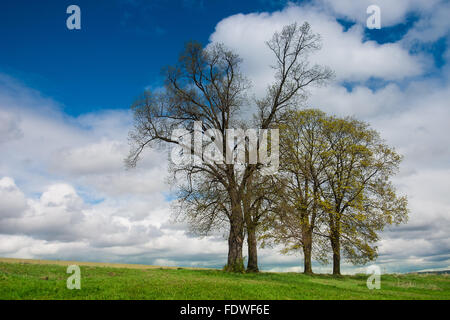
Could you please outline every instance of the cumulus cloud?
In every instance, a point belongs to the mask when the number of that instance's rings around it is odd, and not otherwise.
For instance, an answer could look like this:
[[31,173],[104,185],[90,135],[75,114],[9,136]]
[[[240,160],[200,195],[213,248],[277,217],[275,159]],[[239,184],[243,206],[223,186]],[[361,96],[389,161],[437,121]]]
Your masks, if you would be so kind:
[[24,195],[17,187],[12,178],[5,177],[0,180],[0,219],[17,216],[22,214],[27,207],[26,199]]
[[77,235],[70,231],[72,226],[78,224],[82,219],[82,213],[80,210],[83,204],[82,200],[78,196],[73,188],[67,184],[51,185],[48,190],[43,193],[38,201],[29,199],[29,208],[19,216],[10,217],[1,221],[0,231],[5,234],[24,234],[47,240],[75,240]]
[[[145,205],[145,214],[135,215],[137,206],[132,204],[107,201],[107,203],[89,204],[84,202],[73,187],[67,184],[57,184],[49,186],[38,199],[26,199],[12,179],[6,177],[0,180],[0,189],[2,198],[7,191],[10,201],[3,204],[2,211],[7,209],[8,215],[0,215],[0,234],[9,244],[0,246],[0,254],[7,254],[16,257],[18,252],[26,252],[25,257],[45,257],[62,254],[61,250],[71,247],[82,248],[86,259],[98,252],[107,259],[116,259],[130,257],[135,261],[150,263],[172,259],[189,265],[194,264],[200,264],[209,257],[214,257],[223,254],[224,245],[221,241],[211,245],[211,239],[196,239],[187,236],[183,230],[176,231],[164,224],[170,216],[166,203],[151,206],[150,202],[143,202],[139,205]],[[27,206],[17,204],[28,202]],[[133,215],[126,214],[132,210]],[[10,205],[15,199],[14,206]],[[79,251],[76,255],[82,255]]]
[[450,4],[447,0],[447,2],[442,3],[438,6],[434,6],[433,9],[425,13],[422,17],[406,35],[404,41],[410,41],[433,42],[439,39],[439,38],[448,36],[450,28],[450,22],[448,18],[450,14]]
[[339,17],[362,23],[365,23],[367,19],[366,9],[371,5],[375,4],[379,6],[381,11],[382,26],[386,27],[402,23],[404,22],[408,14],[415,13],[419,14],[428,13],[439,8],[446,0],[430,0],[426,1],[418,0],[397,0],[393,1],[389,0],[379,0],[375,2],[371,0],[360,0],[356,1],[348,0],[319,0],[317,6],[331,11],[331,12]]
[[55,154],[54,161],[54,167],[56,171],[61,171],[69,173],[69,174],[78,175],[101,174],[114,172],[123,168],[123,161],[116,155],[126,153],[126,145],[120,143],[116,141],[110,141],[107,140],[84,146],[74,148],[66,147]]
[[173,230],[174,225],[169,223],[171,219],[170,204],[166,199],[171,190],[165,181],[167,177],[167,152],[159,150],[147,150],[137,168],[127,170],[123,161],[128,152],[127,135],[133,121],[129,111],[106,111],[70,117],[62,113],[58,103],[41,95],[10,77],[1,76],[0,92],[1,112],[5,119],[20,119],[20,139],[9,139],[8,133],[1,131],[1,138],[8,138],[2,146],[2,152],[9,156],[0,158],[0,256],[99,261],[110,261],[155,264],[162,261],[177,261],[178,265],[221,266],[226,248],[225,242],[217,241],[211,246],[211,239],[197,239],[185,234],[186,229]]
[[310,57],[312,62],[328,66],[335,71],[337,79],[341,81],[364,81],[374,77],[386,80],[397,80],[422,74],[427,63],[424,57],[410,55],[407,49],[398,43],[378,44],[374,41],[364,41],[364,25],[358,24],[346,31],[334,18],[319,10],[315,7],[290,5],[283,10],[271,13],[236,14],[219,22],[214,32],[210,37],[211,42],[221,42],[236,51],[244,60],[244,70],[251,75],[251,79],[257,94],[263,93],[267,85],[273,77],[273,70],[269,67],[274,64],[273,55],[267,47],[265,43],[275,31],[280,31],[284,25],[296,22],[301,24],[307,21],[312,27],[313,31],[321,35],[323,47],[320,51]]

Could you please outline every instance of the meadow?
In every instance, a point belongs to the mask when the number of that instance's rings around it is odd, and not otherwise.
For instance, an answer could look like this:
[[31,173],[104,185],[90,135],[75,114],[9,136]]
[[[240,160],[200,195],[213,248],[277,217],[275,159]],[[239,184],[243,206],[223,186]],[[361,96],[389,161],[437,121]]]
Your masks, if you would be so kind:
[[307,275],[296,273],[282,273],[234,274],[212,269],[167,268],[141,265],[122,265],[91,263],[79,263],[81,271],[81,290],[69,290],[66,286],[67,278],[71,275],[66,273],[67,266],[74,262],[43,261],[0,259],[0,299],[104,299],[113,300],[118,299],[195,300],[199,299],[230,300],[269,300],[352,299],[450,299],[450,277],[446,275],[408,274],[390,274],[381,276],[381,288],[377,290],[369,290],[366,285],[367,275],[358,275],[335,277],[328,275]]

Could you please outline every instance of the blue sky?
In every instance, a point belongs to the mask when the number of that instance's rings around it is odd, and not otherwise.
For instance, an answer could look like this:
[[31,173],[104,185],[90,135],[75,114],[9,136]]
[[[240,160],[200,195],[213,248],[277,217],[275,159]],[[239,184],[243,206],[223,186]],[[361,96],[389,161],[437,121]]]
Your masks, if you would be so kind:
[[[327,65],[335,71],[336,79],[325,88],[311,88],[308,105],[342,116],[351,115],[370,122],[405,158],[395,182],[399,192],[409,196],[411,213],[408,225],[387,229],[379,245],[380,256],[376,263],[390,273],[450,267],[450,200],[447,195],[450,188],[450,135],[448,131],[450,81],[450,5],[448,1],[392,0],[320,0],[291,2],[272,0],[235,1],[215,0],[161,0],[35,1],[17,0],[0,3],[0,148],[5,156],[0,158],[0,256],[216,267],[222,267],[226,257],[226,242],[220,233],[205,239],[193,237],[183,222],[171,223],[172,213],[170,206],[172,190],[166,183],[167,153],[150,149],[136,170],[125,170],[123,163],[128,151],[127,135],[132,123],[129,105],[146,88],[161,87],[160,68],[175,62],[185,42],[196,39],[205,45],[220,41],[243,57],[243,69],[253,83],[253,94],[261,95],[273,79],[271,55],[263,43],[277,30],[288,23],[309,21],[314,31],[322,35],[323,49],[310,58],[312,62]],[[282,256],[276,248],[260,250],[260,263],[263,270],[300,271],[301,256]],[[366,7],[376,2],[381,8],[381,30],[371,30],[366,27]],[[81,30],[68,30],[66,8],[75,3],[81,8]],[[362,271],[346,263],[342,270],[349,272]],[[330,267],[314,264],[316,271],[328,272]]]
[[[147,86],[156,87],[161,85],[160,71],[163,66],[173,64],[186,41],[195,40],[207,45],[218,21],[234,14],[280,10],[285,5],[285,1],[254,0],[250,1],[214,1],[191,0],[169,1],[160,0],[152,1],[133,0],[95,1],[80,0],[75,3],[80,6],[82,14],[82,30],[70,31],[65,27],[66,9],[74,1],[33,1],[19,0],[2,3],[0,13],[0,36],[4,50],[0,50],[0,71],[20,79],[27,85],[36,89],[62,103],[65,112],[71,115],[78,115],[89,111],[116,108],[127,108],[133,99]],[[380,29],[365,29],[366,40],[374,40],[380,43],[396,41],[408,31],[418,19],[415,14],[409,14],[405,20],[396,25]],[[442,54],[446,49],[446,42],[442,40],[434,45],[430,45],[426,49],[434,52],[436,66],[442,64]],[[349,27],[355,23],[350,17],[343,17],[338,20],[344,26]]]
[[74,1],[20,1],[2,2],[0,13],[0,36],[4,50],[0,50],[0,70],[21,79],[25,83],[54,98],[64,104],[64,109],[68,114],[77,115],[89,111],[107,108],[127,108],[134,97],[138,95],[145,86],[161,86],[160,70],[163,66],[174,63],[185,42],[193,39],[206,44],[217,22],[226,17],[234,14],[277,9],[282,7],[281,1],[212,1],[190,0],[173,1],[109,0],[92,1],[80,0],[75,3],[81,8],[82,18],[82,29],[78,31],[69,31],[65,25],[68,15],[65,10]]

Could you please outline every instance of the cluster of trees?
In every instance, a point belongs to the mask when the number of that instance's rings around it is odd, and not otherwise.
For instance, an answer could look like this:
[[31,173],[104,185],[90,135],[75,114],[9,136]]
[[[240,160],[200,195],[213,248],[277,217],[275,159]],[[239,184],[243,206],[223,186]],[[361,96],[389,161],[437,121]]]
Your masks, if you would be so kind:
[[279,174],[275,178],[277,189],[276,202],[271,212],[264,217],[262,239],[266,241],[282,244],[285,252],[302,249],[304,257],[304,273],[312,273],[311,261],[313,253],[319,261],[327,261],[331,251],[333,266],[333,274],[340,274],[341,253],[348,260],[356,264],[361,264],[375,259],[377,254],[376,243],[379,239],[379,233],[385,226],[393,223],[397,224],[407,221],[407,197],[398,197],[389,178],[397,172],[401,157],[391,148],[384,143],[377,132],[365,123],[352,118],[341,118],[327,115],[319,110],[309,109],[289,112],[288,120],[281,124],[281,166]]
[[[184,128],[195,137],[210,129],[216,130],[227,140],[227,129],[240,128],[280,129],[280,169],[276,175],[264,175],[265,163],[200,161],[172,164],[173,181],[179,190],[177,209],[198,234],[207,234],[213,230],[228,228],[228,258],[225,269],[234,272],[244,271],[243,246],[246,237],[248,250],[247,272],[258,272],[257,245],[282,244],[287,251],[303,249],[306,273],[312,272],[311,263],[312,256],[326,262],[331,251],[333,258],[333,274],[340,274],[341,253],[351,261],[358,263],[375,258],[378,233],[387,224],[404,222],[407,214],[406,198],[397,196],[389,179],[397,170],[402,158],[382,142],[378,134],[366,124],[351,118],[331,117],[317,110],[300,110],[299,106],[305,101],[309,86],[325,84],[334,75],[328,68],[308,63],[308,56],[320,48],[320,37],[312,32],[308,23],[287,25],[266,43],[275,57],[274,82],[268,85],[266,94],[263,98],[248,97],[250,83],[240,70],[241,58],[220,44],[212,44],[205,48],[195,42],[187,43],[177,64],[165,69],[165,89],[157,92],[146,91],[132,106],[134,113],[134,128],[130,133],[131,151],[126,161],[128,166],[135,166],[145,148],[149,147],[179,145],[181,140],[173,137],[174,129]],[[221,143],[224,155],[243,147],[247,152],[250,147],[249,139],[233,139],[233,144]],[[202,160],[202,148],[184,146],[184,150]],[[202,142],[206,145],[214,143],[213,138]],[[255,148],[265,148],[266,144],[258,143]],[[248,116],[249,110],[253,110],[253,118]],[[273,141],[268,137],[269,148]],[[202,123],[199,128],[193,122]]]

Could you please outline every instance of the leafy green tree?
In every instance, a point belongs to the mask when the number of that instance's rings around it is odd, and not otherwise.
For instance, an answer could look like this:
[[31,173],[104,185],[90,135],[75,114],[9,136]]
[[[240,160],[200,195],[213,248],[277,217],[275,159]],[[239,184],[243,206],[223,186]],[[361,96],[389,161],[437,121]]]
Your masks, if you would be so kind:
[[285,120],[280,126],[280,170],[277,176],[276,206],[266,218],[264,224],[265,233],[262,237],[265,242],[273,242],[284,246],[283,253],[296,252],[301,249],[304,257],[304,273],[312,274],[312,264],[313,246],[318,244],[321,240],[315,234],[324,221],[324,215],[321,209],[320,188],[326,181],[325,168],[327,164],[322,158],[322,154],[328,150],[324,142],[323,129],[326,117],[323,112],[316,110],[304,110],[302,111],[290,111],[285,114]]
[[407,221],[408,210],[406,196],[398,196],[395,188],[390,180],[398,171],[402,158],[394,149],[385,144],[378,132],[370,128],[367,123],[351,118],[329,117],[324,128],[324,135],[328,151],[322,154],[322,161],[327,163],[325,170],[327,178],[327,183],[320,187],[321,195],[321,205],[328,218],[326,235],[330,240],[333,256],[333,274],[340,275],[341,251],[349,261],[357,264],[364,263],[377,257],[377,248],[376,243],[379,239],[379,234],[386,225],[403,223]]
[[356,264],[364,263],[377,257],[376,243],[379,239],[379,234],[387,224],[406,222],[407,216],[407,198],[396,196],[396,191],[390,179],[397,171],[402,158],[393,149],[387,146],[376,131],[370,128],[368,124],[351,118],[340,118],[327,115],[319,110],[310,109],[299,111],[290,111],[286,113],[285,120],[280,128],[281,146],[280,175],[277,176],[278,184],[278,193],[277,208],[265,219],[263,240],[284,245],[284,252],[296,251],[302,248],[304,259],[304,273],[312,273],[311,261],[313,253],[321,261],[327,261],[327,252],[330,247],[333,259],[333,274],[340,275],[341,252],[350,261]]

